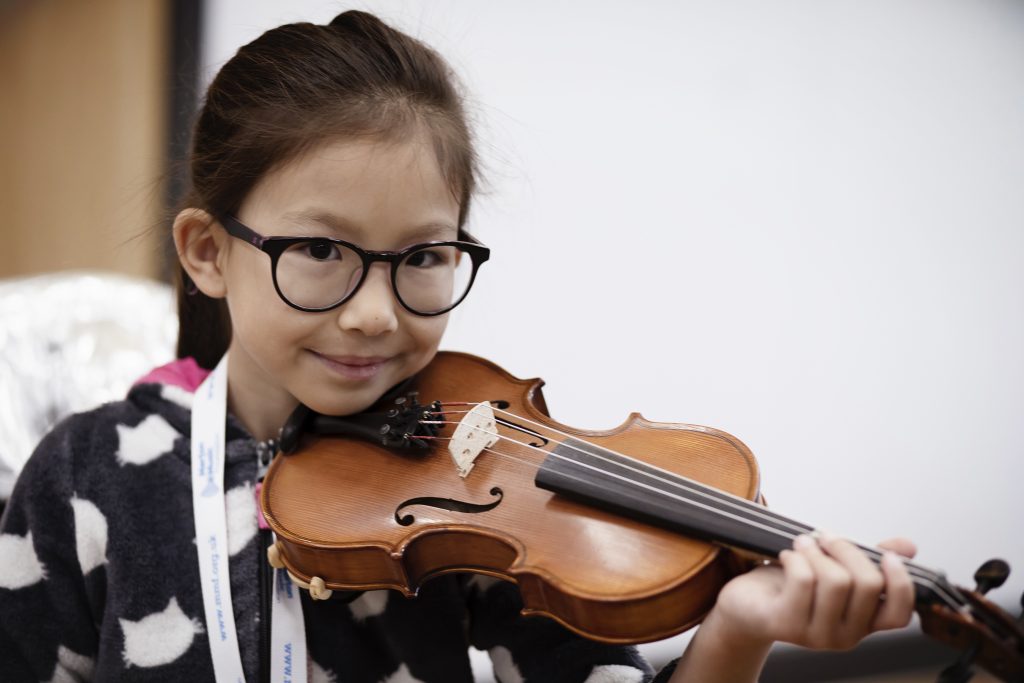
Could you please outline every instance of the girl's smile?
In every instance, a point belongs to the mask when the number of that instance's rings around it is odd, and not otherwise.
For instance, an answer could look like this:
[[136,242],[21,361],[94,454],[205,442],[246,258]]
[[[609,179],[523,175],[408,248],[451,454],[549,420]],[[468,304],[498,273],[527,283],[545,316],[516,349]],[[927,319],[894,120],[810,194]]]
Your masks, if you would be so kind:
[[347,379],[356,381],[369,380],[376,376],[392,358],[386,357],[366,357],[346,355],[334,356],[320,353],[311,350],[324,364],[327,368]]

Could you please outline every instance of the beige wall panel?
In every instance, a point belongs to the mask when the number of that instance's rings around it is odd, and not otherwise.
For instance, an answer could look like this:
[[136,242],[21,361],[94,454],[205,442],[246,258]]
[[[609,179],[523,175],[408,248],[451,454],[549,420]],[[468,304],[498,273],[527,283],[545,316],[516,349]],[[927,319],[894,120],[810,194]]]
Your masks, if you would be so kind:
[[4,248],[0,249],[0,277],[82,268],[110,270],[133,275],[156,276],[160,256],[159,239],[151,232],[133,240],[161,222],[164,162],[165,58],[167,51],[167,6],[165,0],[25,0],[0,4],[0,213]]

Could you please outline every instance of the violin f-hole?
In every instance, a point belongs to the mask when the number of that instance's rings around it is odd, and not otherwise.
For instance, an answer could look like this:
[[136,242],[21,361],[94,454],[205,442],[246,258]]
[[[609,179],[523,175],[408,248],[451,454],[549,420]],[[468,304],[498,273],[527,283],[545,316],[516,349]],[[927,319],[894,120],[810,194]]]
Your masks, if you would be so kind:
[[479,504],[447,498],[433,497],[418,497],[407,500],[398,506],[395,511],[395,520],[399,525],[408,526],[415,522],[414,516],[410,514],[402,515],[401,512],[404,508],[415,505],[423,505],[452,511],[477,514],[491,510],[498,506],[503,498],[503,491],[498,487],[492,487],[489,492],[491,496],[496,496],[495,500],[489,503]]

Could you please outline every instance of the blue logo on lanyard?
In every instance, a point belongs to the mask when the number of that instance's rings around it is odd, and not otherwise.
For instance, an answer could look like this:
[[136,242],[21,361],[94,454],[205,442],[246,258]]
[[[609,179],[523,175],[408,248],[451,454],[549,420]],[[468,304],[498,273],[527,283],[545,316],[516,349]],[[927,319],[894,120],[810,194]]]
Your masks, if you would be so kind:
[[201,442],[199,445],[200,457],[199,472],[201,476],[206,478],[206,484],[201,494],[202,497],[209,497],[218,493],[219,487],[216,478],[216,468],[217,464],[216,451],[205,444]]

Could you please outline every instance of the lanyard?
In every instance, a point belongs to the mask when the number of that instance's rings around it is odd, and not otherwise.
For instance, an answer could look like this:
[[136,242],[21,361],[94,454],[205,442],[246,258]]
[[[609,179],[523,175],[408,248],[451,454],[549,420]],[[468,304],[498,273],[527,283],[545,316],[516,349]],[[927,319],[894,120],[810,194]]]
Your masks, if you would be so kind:
[[[232,606],[228,563],[225,497],[223,487],[227,390],[227,354],[196,391],[191,418],[191,448],[192,494],[201,585],[211,653],[217,683],[245,683],[242,667]],[[298,592],[284,570],[275,570],[271,632],[271,680],[275,683],[305,683],[307,664],[304,624]]]

